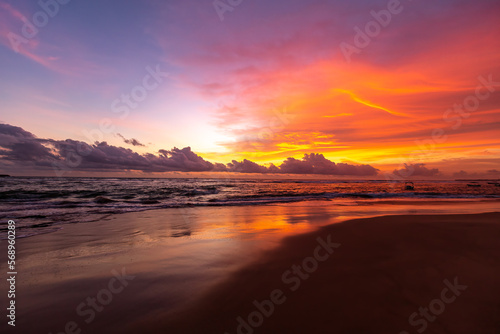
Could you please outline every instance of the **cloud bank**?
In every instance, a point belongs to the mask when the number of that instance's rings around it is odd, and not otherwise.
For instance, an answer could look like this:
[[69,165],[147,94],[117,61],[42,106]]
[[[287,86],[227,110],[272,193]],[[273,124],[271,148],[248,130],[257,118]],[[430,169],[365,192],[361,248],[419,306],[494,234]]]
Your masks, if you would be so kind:
[[402,177],[417,176],[425,176],[423,177],[436,176],[441,174],[441,172],[436,168],[430,169],[424,166],[426,165],[422,163],[418,163],[416,164],[404,164],[405,167],[401,169],[397,170],[397,169],[393,171],[393,174],[398,175]]
[[15,170],[16,166],[31,167],[34,172],[42,169],[53,168],[59,175],[68,170],[81,171],[131,171],[154,172],[214,172],[298,174],[339,175],[372,176],[377,175],[379,170],[369,165],[354,165],[343,163],[336,163],[327,159],[321,154],[310,153],[305,155],[301,160],[289,157],[280,165],[263,166],[246,159],[240,162],[234,160],[227,164],[210,162],[193,152],[189,146],[181,149],[175,148],[169,150],[161,149],[155,154],[150,153],[140,154],[127,148],[110,145],[106,142],[97,142],[91,145],[84,142],[70,139],[60,140],[38,138],[33,134],[19,127],[6,124],[0,124],[0,165],[1,169]]

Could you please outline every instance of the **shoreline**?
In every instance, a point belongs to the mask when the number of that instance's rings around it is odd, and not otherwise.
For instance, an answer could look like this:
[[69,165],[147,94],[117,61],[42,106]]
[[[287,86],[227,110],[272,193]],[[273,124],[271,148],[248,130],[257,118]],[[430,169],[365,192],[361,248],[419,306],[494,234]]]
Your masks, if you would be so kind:
[[[47,223],[40,223],[47,229],[39,232],[18,236],[18,239],[30,238],[46,234],[56,233],[66,227],[76,224],[93,224],[98,223],[111,217],[133,214],[137,214],[167,210],[187,210],[193,208],[213,208],[236,207],[288,206],[301,205],[301,204],[310,205],[317,203],[341,207],[350,206],[360,206],[373,207],[383,205],[392,205],[401,206],[405,205],[420,206],[428,205],[431,206],[439,206],[458,203],[466,205],[471,205],[496,203],[500,203],[500,198],[415,198],[411,199],[407,198],[373,198],[369,199],[351,198],[346,198],[324,199],[311,199],[289,200],[261,203],[249,203],[225,204],[227,203],[213,204],[215,203],[189,205],[177,207],[169,207],[149,208],[135,211],[100,214],[93,214],[92,219],[79,222]],[[34,227],[28,226],[23,226],[23,229],[31,229]],[[487,208],[480,212],[486,212],[491,210],[491,208]],[[5,236],[1,235],[0,240],[6,240]],[[13,220],[19,221],[18,218]]]

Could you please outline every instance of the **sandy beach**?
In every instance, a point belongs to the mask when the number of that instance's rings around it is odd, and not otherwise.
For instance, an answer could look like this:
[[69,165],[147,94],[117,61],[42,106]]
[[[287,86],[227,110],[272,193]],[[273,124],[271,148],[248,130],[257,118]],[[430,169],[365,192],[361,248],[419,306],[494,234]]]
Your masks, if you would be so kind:
[[[497,333],[500,329],[499,281],[500,277],[500,249],[498,241],[500,236],[500,212],[475,215],[408,216],[392,216],[355,220],[325,227],[316,232],[287,238],[279,248],[266,254],[254,263],[238,271],[228,280],[212,291],[195,307],[180,314],[178,320],[156,328],[169,333],[421,333]],[[319,244],[321,250],[319,256],[325,256],[324,262],[312,260]],[[331,256],[327,256],[330,237],[333,244]],[[293,272],[294,265],[302,268]]]
[[[498,281],[500,277],[499,213],[447,215],[397,215],[345,221],[347,217],[374,215],[374,207],[338,208],[327,202],[306,202],[286,205],[253,206],[156,210],[111,216],[104,220],[91,223],[66,225],[59,231],[18,240],[17,333],[252,333],[399,333],[403,331],[415,333],[424,326],[420,313],[409,323],[409,317],[421,307],[427,307],[450,284],[468,286],[456,299],[450,291],[443,296],[454,303],[443,303],[446,309],[432,321],[426,321],[426,333],[491,333],[498,331],[500,310]],[[411,212],[419,206],[399,205],[399,212]],[[472,210],[477,204],[461,205],[461,210]],[[376,209],[383,214],[389,213],[381,204]],[[484,204],[483,211],[496,205],[492,202]],[[260,321],[256,304],[264,310]],[[395,203],[390,203],[391,212],[397,213]],[[445,209],[434,207],[432,212]]]

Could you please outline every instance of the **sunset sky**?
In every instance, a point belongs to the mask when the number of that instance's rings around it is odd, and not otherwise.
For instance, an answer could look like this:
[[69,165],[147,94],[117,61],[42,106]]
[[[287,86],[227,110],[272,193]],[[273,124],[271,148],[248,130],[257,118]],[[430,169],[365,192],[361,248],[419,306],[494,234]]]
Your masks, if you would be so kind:
[[[500,177],[500,1],[447,0],[275,1],[254,0],[88,1],[48,0],[45,7],[34,1],[0,1],[0,172],[27,175],[49,174],[54,163],[70,165],[72,171],[99,173],[161,173],[167,171],[190,171],[273,172],[306,174],[371,176],[408,167],[413,177]],[[75,164],[67,164],[69,146],[79,142],[91,145]]]

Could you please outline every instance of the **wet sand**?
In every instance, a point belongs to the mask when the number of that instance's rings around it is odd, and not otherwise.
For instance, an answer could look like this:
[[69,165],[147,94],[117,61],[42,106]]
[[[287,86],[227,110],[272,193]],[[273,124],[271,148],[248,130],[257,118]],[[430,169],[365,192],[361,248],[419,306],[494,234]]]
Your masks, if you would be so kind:
[[[279,249],[269,252],[254,263],[238,271],[228,280],[215,288],[196,305],[177,314],[177,319],[152,326],[141,323],[141,328],[147,332],[184,333],[428,333],[500,333],[500,212],[475,215],[411,216],[393,216],[354,220],[325,227],[316,232],[287,238]],[[340,244],[324,262],[311,260],[319,244],[318,237],[326,241],[330,235],[332,242]],[[317,255],[322,259],[328,253],[325,247]],[[290,273],[294,265],[300,266],[302,270]]]
[[[282,206],[200,207],[160,210],[114,215],[97,222],[63,225],[60,231],[17,240],[16,328],[7,327],[6,321],[0,324],[0,332],[7,330],[14,333],[30,334],[71,332],[92,333],[124,333],[132,323],[155,315],[165,319],[172,310],[197,299],[213,286],[243,265],[252,261],[264,250],[277,247],[284,236],[306,232],[317,228],[312,222],[327,223],[331,217],[319,209],[304,205],[287,207]],[[121,277],[123,269],[126,276],[135,276],[124,287],[114,280],[117,271]],[[0,271],[7,272],[7,252],[0,252]],[[1,280],[0,291],[8,291],[6,280]],[[113,291],[110,295],[106,290]]]
[[[100,222],[68,225],[58,232],[18,240],[17,260],[18,276],[16,297],[17,309],[16,329],[8,328],[9,333],[37,333],[237,333],[241,323],[240,333],[399,333],[405,330],[412,334],[422,327],[421,315],[416,318],[420,326],[409,325],[408,317],[440,296],[447,280],[468,286],[437,318],[427,322],[426,333],[496,333],[500,328],[500,251],[500,214],[425,216],[389,216],[338,222],[347,208],[331,211],[325,210],[332,204],[306,203],[294,205],[174,209],[116,215]],[[262,325],[256,312],[255,300],[264,307]],[[319,248],[318,236],[325,243],[341,244],[335,248]],[[0,270],[6,271],[4,255],[2,251]],[[300,265],[304,279],[291,266]],[[1,282],[2,291],[7,291],[6,283]],[[449,293],[444,295],[447,300],[454,297]],[[273,299],[273,307],[264,301]],[[405,210],[419,209],[405,205]],[[5,322],[0,325],[1,333],[6,326]],[[247,318],[254,311],[254,319]]]

